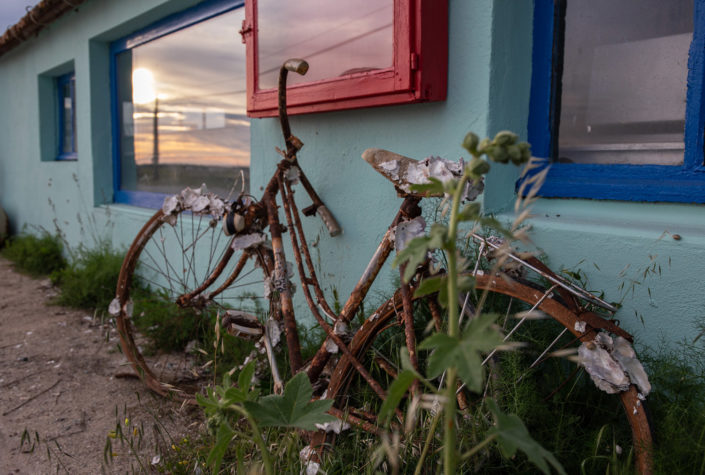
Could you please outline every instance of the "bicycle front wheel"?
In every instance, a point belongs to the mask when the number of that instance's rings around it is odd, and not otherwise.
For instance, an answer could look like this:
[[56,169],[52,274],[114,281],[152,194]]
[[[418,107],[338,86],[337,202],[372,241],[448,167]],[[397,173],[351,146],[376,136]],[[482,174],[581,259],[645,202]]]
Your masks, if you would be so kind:
[[[247,345],[226,345],[224,339],[231,337],[216,329],[226,313],[236,308],[249,310],[254,317],[268,313],[269,301],[264,298],[262,290],[267,274],[266,247],[254,246],[238,251],[233,249],[232,239],[224,235],[221,226],[222,220],[219,216],[182,209],[165,214],[161,209],[147,221],[128,250],[121,269],[115,299],[111,305],[111,311],[115,316],[123,352],[133,368],[148,387],[159,394],[190,398],[206,380],[211,379],[217,365],[231,365],[245,358],[240,353],[249,351]],[[220,351],[227,346],[228,353]]]

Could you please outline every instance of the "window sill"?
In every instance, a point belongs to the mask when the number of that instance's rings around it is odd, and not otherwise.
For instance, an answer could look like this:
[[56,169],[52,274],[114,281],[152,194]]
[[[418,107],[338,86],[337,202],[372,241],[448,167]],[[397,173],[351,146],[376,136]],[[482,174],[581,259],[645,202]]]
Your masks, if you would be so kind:
[[78,157],[76,153],[71,153],[73,154],[65,154],[59,155],[56,157],[56,161],[77,161]]
[[[666,203],[644,203],[574,199],[544,199],[537,200],[531,209],[532,217],[529,222],[534,229],[543,233],[555,231],[604,235],[612,238],[664,240],[676,243],[671,237],[674,233],[680,235],[691,244],[705,245],[705,207],[688,204]],[[512,222],[516,216],[510,211],[498,215],[498,220]]]

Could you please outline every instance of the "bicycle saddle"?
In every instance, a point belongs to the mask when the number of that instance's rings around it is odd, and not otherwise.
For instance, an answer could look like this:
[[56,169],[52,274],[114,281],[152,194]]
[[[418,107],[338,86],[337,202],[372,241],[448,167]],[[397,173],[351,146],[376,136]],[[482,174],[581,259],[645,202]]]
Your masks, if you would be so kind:
[[[436,197],[442,197],[443,193],[415,193],[410,190],[411,185],[428,183],[430,176],[444,182],[454,178],[459,178],[462,174],[464,163],[462,159],[456,162],[438,157],[431,156],[421,160],[417,160],[382,149],[366,149],[361,157],[377,171],[394,184],[397,191],[401,196]],[[464,200],[473,200],[484,190],[484,185],[481,180],[478,184],[469,183],[466,188]]]

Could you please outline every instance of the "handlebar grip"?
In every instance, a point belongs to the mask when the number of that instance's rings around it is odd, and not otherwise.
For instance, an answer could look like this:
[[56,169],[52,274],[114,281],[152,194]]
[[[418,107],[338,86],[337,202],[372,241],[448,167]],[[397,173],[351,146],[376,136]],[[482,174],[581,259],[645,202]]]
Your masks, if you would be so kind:
[[338,235],[342,232],[342,229],[332,214],[325,205],[322,205],[317,208],[316,212],[321,218],[323,222],[327,228],[332,238]]
[[290,71],[295,72],[301,75],[305,75],[309,68],[309,64],[305,60],[297,58],[293,58],[286,61],[283,66],[286,70]]

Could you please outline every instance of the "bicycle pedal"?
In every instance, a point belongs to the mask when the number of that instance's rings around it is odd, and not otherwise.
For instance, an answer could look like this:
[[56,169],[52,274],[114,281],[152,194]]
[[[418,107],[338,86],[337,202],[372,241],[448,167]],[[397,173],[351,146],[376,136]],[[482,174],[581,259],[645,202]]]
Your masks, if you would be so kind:
[[228,310],[222,318],[221,321],[221,325],[230,335],[242,338],[257,340],[264,334],[264,328],[256,316],[248,313],[236,310]]

